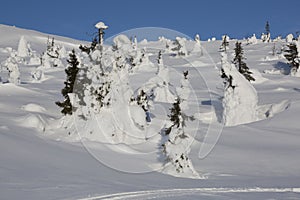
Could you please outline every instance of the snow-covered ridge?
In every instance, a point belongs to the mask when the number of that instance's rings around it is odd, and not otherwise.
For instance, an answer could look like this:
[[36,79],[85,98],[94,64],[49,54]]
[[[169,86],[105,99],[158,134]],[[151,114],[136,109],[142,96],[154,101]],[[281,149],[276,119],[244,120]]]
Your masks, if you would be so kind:
[[48,37],[52,38],[53,37],[55,38],[57,42],[67,46],[74,47],[78,47],[79,44],[86,43],[86,42],[73,39],[61,36],[39,32],[39,31],[23,29],[24,28],[19,28],[15,26],[11,26],[2,24],[0,24],[0,35],[6,37],[1,37],[0,40],[0,48],[7,47],[9,46],[13,48],[17,48],[18,43],[20,39],[22,36],[26,36],[25,39],[32,44],[32,47],[36,50],[41,50],[38,48],[43,46],[41,45],[44,44]]

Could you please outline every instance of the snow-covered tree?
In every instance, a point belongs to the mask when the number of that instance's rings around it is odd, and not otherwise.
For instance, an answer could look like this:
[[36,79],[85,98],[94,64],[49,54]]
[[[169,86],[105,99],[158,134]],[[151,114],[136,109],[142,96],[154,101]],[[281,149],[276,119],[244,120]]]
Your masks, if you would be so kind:
[[143,47],[143,49],[140,49],[138,46],[137,37],[135,36],[132,42],[132,50],[134,51],[131,51],[129,57],[129,61],[132,67],[132,68],[138,66],[145,64],[149,64],[149,58],[146,53],[146,51]]
[[194,53],[203,55],[202,54],[202,50],[200,38],[199,34],[196,34],[195,39],[195,44],[192,51]]
[[96,64],[101,71],[101,73],[102,77],[105,73],[103,58],[103,44],[104,30],[108,28],[108,26],[104,24],[104,23],[100,21],[95,26],[98,30],[98,42],[96,37],[95,37],[90,46],[86,46],[80,45],[79,48],[81,51],[87,54],[92,65],[96,66]]
[[61,47],[55,44],[55,42],[54,38],[50,39],[48,36],[46,52],[42,53],[40,60],[41,58],[41,64],[42,66],[47,68],[50,67],[58,67],[63,66],[61,59],[63,58],[65,58],[60,55],[61,49]]
[[165,46],[165,48],[164,52],[170,53],[174,53],[173,49],[177,47],[176,46],[173,41],[169,39],[162,36],[157,39]]
[[27,64],[28,65],[41,65],[42,64],[41,61],[41,56],[37,55],[36,52],[32,52],[32,53]]
[[276,45],[277,44],[273,43],[272,50],[272,55],[275,56],[276,54]]
[[189,83],[188,76],[188,70],[183,72],[183,78],[181,79],[181,83],[180,87],[176,88],[176,91],[178,96],[181,100],[181,108],[184,110],[188,109],[188,100],[190,93]]
[[223,107],[223,123],[227,126],[233,126],[246,123],[252,122],[257,120],[257,108],[258,98],[257,93],[255,89],[250,82],[246,80],[243,76],[236,68],[234,65],[228,62],[227,55],[224,53],[222,53],[222,63],[221,76],[224,80],[224,96],[222,101]]
[[149,61],[145,51],[146,50],[138,48],[137,43],[137,41],[133,43],[130,40],[127,36],[123,35],[120,35],[114,38],[114,44],[113,53],[116,61],[116,66],[119,67],[124,67],[128,68],[129,71],[132,72],[134,67],[142,65],[143,63],[147,63]]
[[53,37],[51,41],[49,37],[47,43],[47,48],[46,53],[49,57],[54,58],[58,58],[59,56],[58,47],[55,45],[55,41]]
[[157,60],[158,66],[163,66],[162,53],[161,49],[158,53],[158,57]]
[[98,30],[98,39],[99,49],[102,53],[103,49],[103,48],[104,34],[105,34],[104,31],[105,30],[109,27],[103,23],[105,22],[100,22],[102,21],[98,22],[95,26]]
[[[113,46],[103,46],[102,52],[99,43],[94,43],[89,47],[85,46],[81,46],[81,49],[86,57],[85,63],[86,65],[86,78],[89,83],[84,85],[83,106],[81,106],[82,115],[87,119],[92,120],[92,116],[100,116],[105,115],[105,118],[113,118],[114,120],[109,120],[102,126],[109,126],[109,130],[113,132],[111,135],[115,138],[115,141],[123,141],[124,132],[118,131],[120,126],[124,126],[128,127],[128,130],[132,130],[138,127],[143,128],[145,121],[145,111],[141,108],[143,107],[136,104],[132,104],[133,91],[129,84],[129,72],[132,67],[130,60],[131,56],[135,51],[130,40],[124,35],[118,35],[113,40]],[[122,113],[120,115],[116,113]],[[96,130],[91,130],[92,132]]]
[[294,41],[288,44],[287,43],[287,48],[285,50],[286,54],[284,55],[287,60],[288,60],[288,64],[290,65],[291,69],[291,75],[294,76],[300,76],[299,64],[300,62],[300,42],[298,41]]
[[8,73],[8,82],[12,83],[17,85],[20,84],[20,73],[18,65],[18,58],[16,52],[11,52],[11,54],[3,64],[3,66],[7,69]]
[[265,27],[265,31],[267,35],[270,35],[270,26],[268,21],[267,20]]
[[151,122],[151,120],[149,110],[150,105],[149,104],[149,98],[148,96],[143,89],[141,91],[140,89],[138,96],[137,94],[136,100],[137,104],[145,111],[146,116],[146,120],[147,122]]
[[134,50],[137,50],[138,46],[138,43],[137,38],[135,35],[132,43],[132,45]]
[[148,97],[146,93],[145,93],[143,89],[142,89],[137,96],[136,100],[138,105],[140,105],[145,112],[148,111],[149,104],[148,101]]
[[[128,88],[128,70],[130,69],[130,65],[129,60],[130,54],[133,50],[130,40],[124,35],[119,35],[113,39],[114,43],[113,47],[107,48],[103,48],[101,38],[99,43],[92,42],[91,46],[80,46],[81,50],[88,55],[88,64],[86,72],[88,81],[91,83],[85,87],[84,92],[84,102],[86,105],[84,111],[84,115],[89,115],[89,112],[99,113],[103,107],[110,107],[115,105],[120,100],[124,101],[128,104],[132,95],[129,96],[128,94],[132,94],[132,90]],[[127,95],[121,93],[129,92]]]
[[170,91],[169,86],[170,82],[169,77],[169,69],[163,64],[163,60],[161,51],[159,51],[157,62],[158,62],[158,69],[157,76],[149,80],[151,86],[152,84],[153,86],[152,90],[153,92],[152,96],[154,96],[154,100],[160,102],[166,102],[170,103],[174,102],[175,98],[174,96]]
[[170,109],[170,113],[168,116],[171,122],[171,126],[165,129],[163,133],[162,146],[162,152],[165,158],[165,166],[163,172],[177,176],[187,177],[194,178],[198,178],[199,174],[194,169],[191,161],[188,156],[190,151],[190,147],[192,142],[192,138],[186,133],[184,127],[186,126],[185,122],[186,116],[182,113],[180,105],[181,101],[179,96],[174,103],[172,108]]
[[29,56],[29,54],[28,45],[26,40],[24,36],[21,36],[20,41],[19,39],[18,50],[17,52],[19,53],[17,55],[20,57],[25,57]]
[[269,42],[270,40],[270,35],[263,33],[262,32],[261,38],[262,42]]
[[153,77],[146,82],[142,87],[143,89],[153,101],[161,102],[172,103],[176,100],[174,96],[170,90],[169,85],[170,87],[169,69],[163,64],[163,60],[162,53],[161,51],[158,52],[157,65],[157,71],[156,76]]
[[220,48],[221,51],[227,52],[227,48],[229,45],[228,36],[227,35],[223,35],[222,38],[222,42]]
[[80,45],[79,48],[82,52],[84,52],[89,55],[90,55],[91,51],[94,51],[97,44],[97,40],[98,39],[94,38],[90,46],[86,46]]
[[268,21],[267,20],[265,27],[265,33],[262,33],[261,38],[262,41],[265,42],[270,42],[271,38],[270,31],[270,26]]
[[176,37],[175,41],[173,43],[175,47],[172,50],[178,53],[176,54],[179,56],[184,56],[188,55],[188,53],[186,47],[186,38]]
[[286,42],[288,43],[292,43],[294,38],[293,34],[288,34],[286,37]]
[[63,88],[61,92],[64,97],[65,98],[63,102],[56,102],[57,105],[62,108],[61,112],[65,115],[70,114],[68,115],[72,115],[73,111],[73,108],[72,103],[70,99],[70,94],[73,93],[73,90],[76,79],[77,74],[79,70],[78,66],[79,64],[78,60],[76,56],[75,50],[73,48],[72,53],[69,54],[69,58],[67,61],[69,65],[68,66],[65,70],[66,76],[67,74],[67,80],[63,83],[65,83],[65,87]]
[[32,77],[34,81],[41,81],[44,77],[44,72],[42,68],[43,67],[38,67],[32,71],[31,74]]
[[235,54],[235,58],[234,56],[233,62],[236,66],[239,72],[249,81],[255,81],[255,78],[251,75],[252,73],[249,69],[247,65],[243,60],[245,59],[244,55],[244,51],[241,45],[241,44],[242,43],[237,41],[235,45],[235,50],[234,48]]
[[257,39],[255,34],[253,34],[253,36],[249,38],[247,38],[247,44],[257,44]]

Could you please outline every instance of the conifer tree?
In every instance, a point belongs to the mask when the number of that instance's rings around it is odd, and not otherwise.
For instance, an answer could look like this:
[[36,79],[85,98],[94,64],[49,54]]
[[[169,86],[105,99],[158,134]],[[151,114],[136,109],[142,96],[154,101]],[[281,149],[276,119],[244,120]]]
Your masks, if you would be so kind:
[[65,115],[68,115],[66,114],[72,115],[73,108],[70,99],[69,94],[73,92],[74,84],[75,83],[77,74],[79,70],[78,66],[79,64],[79,62],[76,56],[75,50],[73,48],[72,53],[69,54],[69,58],[67,61],[69,65],[68,66],[65,70],[65,71],[67,75],[67,80],[63,83],[65,84],[65,88],[63,88],[61,92],[64,97],[65,98],[63,102],[56,102],[56,103],[58,106],[64,108],[60,111]]
[[221,68],[221,78],[225,80],[223,81],[225,88],[231,87],[233,90],[235,87],[233,84],[233,79],[231,75],[227,76],[223,68]]
[[225,35],[223,36],[222,37],[222,43],[220,48],[222,51],[223,49],[225,53],[227,50],[228,45],[229,47],[228,37],[229,36]]
[[162,54],[161,49],[158,54],[158,59],[157,60],[158,64],[162,64]]
[[270,33],[270,26],[268,21],[267,20],[265,27],[266,34],[269,35]]
[[249,69],[246,64],[243,60],[245,59],[244,55],[244,51],[241,45],[241,44],[242,43],[237,41],[235,45],[235,50],[234,48],[235,53],[235,57],[233,61],[233,62],[236,66],[239,72],[249,81],[255,81],[255,78],[252,77],[252,73]]
[[192,138],[184,131],[185,123],[185,119],[188,119],[187,116],[182,113],[180,105],[182,100],[178,97],[174,103],[172,108],[170,109],[170,113],[168,116],[170,120],[173,124],[169,128],[165,130],[163,138],[162,148],[162,152],[166,159],[166,164],[165,166],[167,170],[165,171],[171,171],[176,172],[176,175],[179,176],[186,173],[193,177],[199,177],[199,175],[194,169],[191,161],[188,156],[190,150],[190,146],[192,142]]
[[96,47],[97,43],[97,38],[94,38],[90,46],[86,46],[80,45],[79,48],[82,52],[84,52],[88,54],[90,54],[90,52],[94,51]]
[[146,120],[147,122],[151,122],[151,119],[149,109],[149,100],[148,96],[145,92],[144,90],[141,90],[137,96],[136,101],[139,106],[141,106],[141,107],[144,111],[146,115]]
[[46,50],[47,55],[51,58],[59,58],[59,54],[58,49],[55,45],[54,38],[52,38],[51,43],[49,38],[48,36],[47,47],[47,52]]
[[294,42],[292,43],[287,44],[287,48],[288,47],[285,51],[287,54],[284,55],[287,60],[288,60],[288,64],[289,64],[291,68],[291,72],[297,72],[299,68],[299,59],[298,55],[299,53],[297,47],[297,46]]
[[137,96],[136,100],[138,105],[140,105],[145,112],[148,111],[149,104],[148,103],[148,97],[144,90],[141,90]]
[[[166,130],[166,135],[168,135],[171,131],[173,127],[178,128],[183,128],[185,125],[185,117],[182,113],[180,106],[181,100],[178,96],[176,100],[173,104],[173,106],[170,110],[170,114],[168,116],[173,124]],[[184,132],[181,133],[184,134]]]
[[271,38],[270,33],[270,26],[268,21],[267,20],[265,27],[265,33],[262,34],[262,41],[265,42],[270,42]]

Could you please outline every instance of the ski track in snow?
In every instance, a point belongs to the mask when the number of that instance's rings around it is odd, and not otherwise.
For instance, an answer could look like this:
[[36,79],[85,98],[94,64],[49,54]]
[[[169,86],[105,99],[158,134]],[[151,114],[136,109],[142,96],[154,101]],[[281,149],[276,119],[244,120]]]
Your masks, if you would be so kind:
[[109,200],[113,200],[136,199],[151,199],[167,197],[175,197],[191,195],[196,196],[203,196],[211,194],[234,193],[300,193],[300,188],[261,188],[257,187],[255,188],[199,188],[177,189],[173,189],[153,190],[143,191],[127,192],[111,194],[104,195],[79,199],[77,200],[99,200],[104,199]]

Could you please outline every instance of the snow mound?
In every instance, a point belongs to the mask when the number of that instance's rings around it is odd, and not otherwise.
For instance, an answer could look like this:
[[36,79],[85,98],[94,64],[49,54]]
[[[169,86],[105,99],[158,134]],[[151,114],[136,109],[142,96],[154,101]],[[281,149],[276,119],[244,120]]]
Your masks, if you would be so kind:
[[268,70],[268,69],[263,71],[265,72],[263,73],[267,74],[278,75],[282,74],[282,71],[280,70],[272,69]]
[[266,57],[261,60],[264,61],[272,61],[277,60],[280,58],[277,56],[266,56]]
[[32,75],[33,82],[40,82],[44,80],[45,80],[45,76],[44,73],[43,68],[44,67],[40,66],[38,67],[31,72],[31,77]]
[[255,81],[251,81],[252,84],[259,84],[263,83],[269,79],[263,77],[260,72],[256,69],[251,69],[252,73],[253,73],[252,75],[255,79]]
[[146,118],[145,113],[141,108],[140,106],[134,105],[129,107],[130,114],[129,115],[133,121],[136,125],[141,127],[142,128],[146,125],[145,116]]
[[25,127],[38,129],[40,131],[45,131],[47,123],[46,122],[44,118],[39,114],[36,114],[30,113],[26,115],[18,118],[16,121],[17,121],[19,125]]
[[31,103],[28,104],[24,105],[21,107],[24,111],[25,110],[31,112],[38,112],[43,113],[47,110],[45,108],[37,104]]
[[210,124],[208,123],[217,122],[217,117],[215,111],[209,111],[211,112],[199,113],[195,113],[194,115],[195,119],[197,119],[202,122],[205,123]]
[[275,104],[263,105],[258,108],[259,118],[262,119],[273,117],[273,116],[286,110],[289,108],[291,103],[290,100],[284,100],[280,102]]

